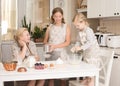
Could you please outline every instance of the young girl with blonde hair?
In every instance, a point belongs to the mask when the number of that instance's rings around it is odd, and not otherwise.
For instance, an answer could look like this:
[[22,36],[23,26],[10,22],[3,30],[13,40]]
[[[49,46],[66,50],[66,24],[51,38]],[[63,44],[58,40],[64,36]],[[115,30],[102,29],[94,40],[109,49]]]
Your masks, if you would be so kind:
[[[95,64],[96,66],[100,66],[99,50],[99,46],[97,40],[93,31],[89,26],[87,19],[82,13],[78,13],[78,15],[77,13],[73,20],[73,23],[75,26],[79,31],[78,35],[79,39],[78,39],[80,43],[80,46],[74,46],[71,50],[72,52],[79,51],[81,51],[79,50],[83,51],[83,61],[84,61],[90,64]],[[92,77],[90,78],[85,78],[82,83],[87,84],[87,86],[94,86],[94,78]]]

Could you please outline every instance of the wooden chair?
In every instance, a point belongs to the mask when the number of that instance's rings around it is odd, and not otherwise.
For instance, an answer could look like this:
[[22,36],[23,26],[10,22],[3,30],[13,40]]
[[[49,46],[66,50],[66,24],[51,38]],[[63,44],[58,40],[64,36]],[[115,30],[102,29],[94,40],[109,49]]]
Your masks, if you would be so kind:
[[[109,86],[110,77],[111,73],[112,65],[113,63],[114,51],[106,50],[100,50],[100,56],[102,60],[101,61],[100,73],[99,82],[99,86]],[[73,80],[69,81],[69,86],[84,86],[86,85],[82,85],[80,82],[79,78],[75,79],[77,80]]]

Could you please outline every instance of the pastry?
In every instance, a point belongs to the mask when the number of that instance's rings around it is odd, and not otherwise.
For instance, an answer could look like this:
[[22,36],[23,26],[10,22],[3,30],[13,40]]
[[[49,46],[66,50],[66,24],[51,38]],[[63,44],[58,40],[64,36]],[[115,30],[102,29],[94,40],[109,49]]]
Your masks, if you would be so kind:
[[26,72],[28,70],[24,67],[19,67],[17,71],[20,72]]

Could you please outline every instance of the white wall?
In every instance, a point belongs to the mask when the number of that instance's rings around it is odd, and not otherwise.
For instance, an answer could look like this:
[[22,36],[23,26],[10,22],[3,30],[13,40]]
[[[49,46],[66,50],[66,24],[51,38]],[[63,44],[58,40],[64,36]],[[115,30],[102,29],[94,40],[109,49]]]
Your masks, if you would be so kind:
[[26,0],[18,0],[17,7],[18,5],[18,28],[21,27],[21,21],[23,18],[25,14],[26,16]]

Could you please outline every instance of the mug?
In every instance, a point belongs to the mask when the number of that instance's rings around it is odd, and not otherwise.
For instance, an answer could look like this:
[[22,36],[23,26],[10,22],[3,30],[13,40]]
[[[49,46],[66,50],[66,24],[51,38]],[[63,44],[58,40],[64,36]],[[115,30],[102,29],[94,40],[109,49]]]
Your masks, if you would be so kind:
[[34,67],[34,65],[36,62],[36,60],[34,56],[28,56],[24,61],[24,63],[27,67],[32,68],[30,67]]
[[50,46],[49,45],[45,45],[44,48],[45,53],[49,53],[50,51]]

